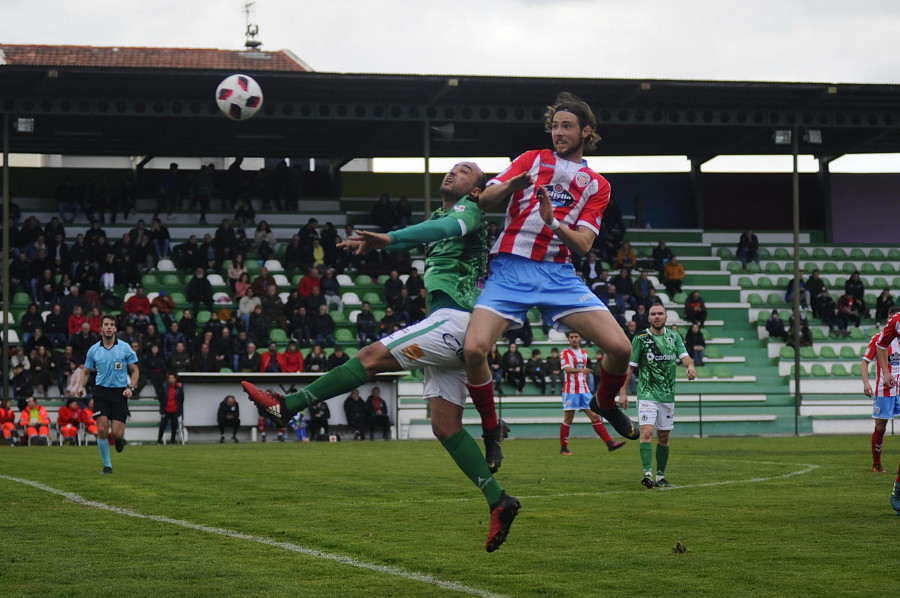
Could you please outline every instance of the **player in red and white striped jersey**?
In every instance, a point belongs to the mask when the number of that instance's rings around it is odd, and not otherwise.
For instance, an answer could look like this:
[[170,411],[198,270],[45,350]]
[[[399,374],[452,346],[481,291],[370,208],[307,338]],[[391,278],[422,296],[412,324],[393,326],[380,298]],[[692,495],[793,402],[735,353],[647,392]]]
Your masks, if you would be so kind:
[[[861,374],[866,396],[874,397],[872,417],[876,420],[871,442],[873,461],[873,473],[886,473],[881,461],[882,446],[888,420],[900,416],[900,398],[897,385],[890,387],[885,385],[885,378],[881,363],[877,364],[876,378],[874,390],[869,381],[869,370],[871,362],[877,360],[877,343],[883,333],[879,332],[872,337],[863,358]],[[895,380],[900,374],[900,339],[894,338],[887,347],[887,357],[888,369]],[[888,318],[900,313],[900,307],[892,307],[888,314]]]
[[533,150],[520,155],[508,169],[490,181],[478,200],[483,209],[506,205],[506,227],[492,247],[489,277],[477,302],[466,334],[465,353],[470,394],[482,417],[487,460],[498,468],[502,453],[493,438],[500,435],[488,425],[494,404],[491,376],[486,357],[491,345],[510,327],[521,327],[528,310],[537,306],[545,320],[561,330],[574,330],[604,350],[606,357],[596,398],[591,401],[591,409],[609,420],[618,433],[628,438],[637,439],[639,434],[632,420],[616,405],[615,400],[626,379],[631,350],[629,340],[607,308],[576,274],[570,259],[572,252],[587,254],[599,232],[603,213],[609,201],[610,187],[605,179],[588,168],[583,158],[584,149],[593,149],[600,137],[596,134],[596,120],[588,104],[571,94],[561,93],[547,112],[546,130],[551,134],[553,150]]
[[[900,337],[900,311],[889,317],[887,324],[878,336],[875,344],[878,365],[883,377],[882,386],[886,389],[895,389],[897,385],[897,377],[891,370],[888,350],[892,343]],[[895,511],[900,515],[900,468],[898,468],[898,474],[895,480],[890,502]]]
[[589,407],[592,394],[587,381],[587,375],[592,373],[588,365],[589,359],[588,354],[581,346],[581,337],[577,332],[569,331],[568,338],[570,346],[564,350],[561,356],[562,370],[565,374],[562,396],[564,413],[564,418],[560,431],[561,454],[566,455],[572,454],[568,447],[570,429],[576,410],[582,410],[591,421],[594,431],[604,440],[610,452],[622,447],[626,443],[613,441],[602,422],[600,416],[591,411]]

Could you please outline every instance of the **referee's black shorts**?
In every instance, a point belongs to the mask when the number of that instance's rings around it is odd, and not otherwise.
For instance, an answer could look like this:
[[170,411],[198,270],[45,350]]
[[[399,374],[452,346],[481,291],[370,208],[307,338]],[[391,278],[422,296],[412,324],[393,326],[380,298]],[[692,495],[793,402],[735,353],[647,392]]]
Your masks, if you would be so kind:
[[95,419],[102,416],[115,421],[125,422],[129,413],[126,397],[122,394],[127,387],[112,388],[99,386],[95,386],[93,395],[94,403],[94,407],[93,411]]

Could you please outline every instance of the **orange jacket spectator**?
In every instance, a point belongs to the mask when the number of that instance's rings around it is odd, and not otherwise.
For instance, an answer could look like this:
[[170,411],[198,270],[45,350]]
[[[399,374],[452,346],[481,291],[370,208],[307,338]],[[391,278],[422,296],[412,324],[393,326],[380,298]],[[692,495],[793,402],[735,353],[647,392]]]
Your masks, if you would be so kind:
[[163,313],[167,315],[171,315],[176,306],[174,300],[163,290],[161,290],[158,296],[153,299],[151,306],[157,307],[160,313]]
[[25,430],[28,437],[40,436],[49,437],[49,431],[50,419],[46,408],[36,403],[34,397],[28,397],[26,400],[26,407],[22,411],[20,418],[19,425]]
[[138,313],[142,313],[149,316],[150,310],[150,302],[147,296],[142,293],[144,292],[140,292],[131,297],[125,302],[124,309],[129,314],[134,315]]
[[66,440],[74,439],[77,435],[80,422],[79,415],[80,410],[78,406],[78,402],[74,397],[68,400],[67,404],[59,408],[57,420],[57,425],[60,433]]
[[93,399],[91,399],[86,407],[82,408],[79,412],[79,421],[84,425],[87,432],[88,433],[96,436],[98,430],[96,421],[93,416],[93,412],[91,408],[93,404]]
[[304,364],[302,353],[297,349],[295,344],[291,343],[283,355],[285,365],[284,370],[286,372],[302,372]]
[[664,279],[669,280],[683,281],[686,276],[686,272],[680,262],[674,264],[671,259],[665,266],[663,275]]
[[0,402],[0,429],[6,443],[12,446],[15,442],[16,433],[15,416],[13,410],[10,406],[10,399],[5,399]]

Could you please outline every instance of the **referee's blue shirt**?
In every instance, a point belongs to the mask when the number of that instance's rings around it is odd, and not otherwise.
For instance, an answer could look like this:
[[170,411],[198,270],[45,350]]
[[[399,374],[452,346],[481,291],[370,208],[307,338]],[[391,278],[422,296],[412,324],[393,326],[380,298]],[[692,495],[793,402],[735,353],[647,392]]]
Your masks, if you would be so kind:
[[84,367],[96,371],[96,385],[109,388],[123,388],[128,386],[128,364],[135,364],[138,360],[137,355],[129,345],[120,339],[116,339],[116,344],[109,349],[105,348],[101,341],[92,346],[87,353]]

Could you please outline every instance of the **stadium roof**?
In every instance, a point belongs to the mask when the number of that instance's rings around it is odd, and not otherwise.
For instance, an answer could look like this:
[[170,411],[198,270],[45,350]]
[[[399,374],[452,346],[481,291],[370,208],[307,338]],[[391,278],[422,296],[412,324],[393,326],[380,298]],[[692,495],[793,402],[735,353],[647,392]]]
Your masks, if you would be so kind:
[[[338,164],[356,157],[424,155],[426,131],[430,131],[432,156],[514,156],[526,149],[548,145],[542,124],[544,108],[560,90],[572,91],[587,100],[595,110],[602,139],[596,153],[602,155],[686,155],[701,162],[720,154],[759,154],[790,153],[790,146],[775,146],[773,131],[788,128],[821,130],[822,145],[801,145],[801,152],[832,158],[848,153],[900,152],[900,85],[740,82],[319,73],[305,70],[302,61],[286,52],[263,53],[272,59],[247,58],[260,52],[135,48],[106,49],[41,46],[0,46],[0,114],[34,119],[33,133],[12,132],[10,151],[23,153],[148,156],[255,156],[329,159]],[[245,122],[231,122],[219,113],[212,96],[220,80],[236,71],[251,75],[261,84],[265,99],[260,114]],[[98,52],[108,57],[124,52],[132,58],[121,64],[92,64],[86,57]],[[432,128],[452,124],[454,133],[442,135]],[[43,58],[30,57],[28,48],[43,48]],[[67,63],[66,53],[82,57]]]

